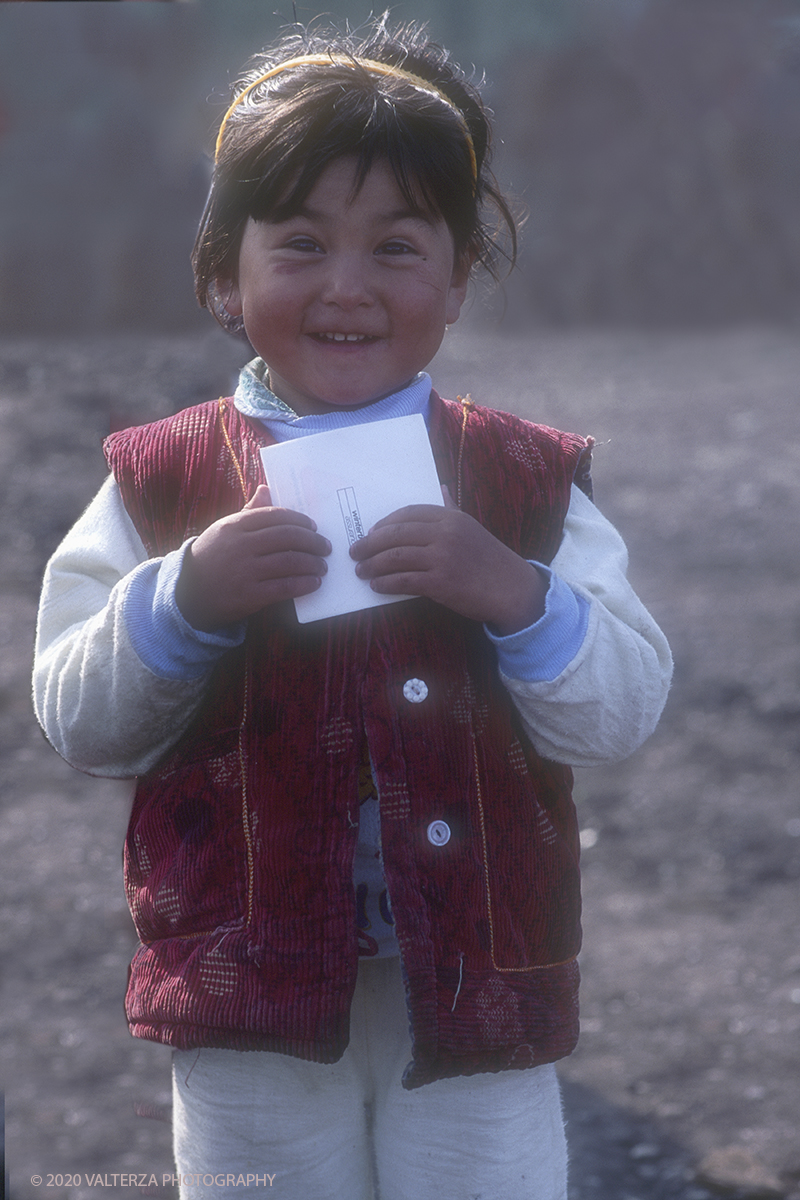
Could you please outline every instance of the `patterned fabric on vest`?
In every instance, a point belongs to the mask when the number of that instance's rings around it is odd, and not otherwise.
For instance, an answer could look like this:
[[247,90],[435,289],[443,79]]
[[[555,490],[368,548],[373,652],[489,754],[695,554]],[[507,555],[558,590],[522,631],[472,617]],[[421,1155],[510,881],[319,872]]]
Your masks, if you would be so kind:
[[[124,853],[128,898],[142,943],[133,963],[126,1007],[132,1033],[180,1047],[211,1046],[279,1051],[322,1062],[337,1061],[346,1045],[358,952],[352,868],[358,825],[359,771],[366,737],[380,799],[383,865],[406,979],[415,1056],[403,1084],[411,1088],[441,1077],[537,1065],[570,1054],[577,1036],[579,913],[578,839],[569,768],[539,758],[497,673],[495,652],[479,625],[421,597],[301,627],[291,604],[277,605],[249,620],[245,645],[225,655],[213,672],[206,700],[191,728],[158,769],[139,782]],[[109,438],[106,448],[123,500],[150,554],[163,554],[222,515],[237,511],[263,478],[258,449],[271,441],[261,428],[221,400]],[[462,408],[433,395],[430,434],[440,478],[470,513],[519,554],[549,563],[559,546],[572,478],[588,453],[586,440],[480,408],[471,408],[462,442]],[[429,692],[421,704],[406,700],[402,686],[409,679],[425,680]],[[430,843],[426,830],[436,820],[447,822],[452,836],[444,846]]]

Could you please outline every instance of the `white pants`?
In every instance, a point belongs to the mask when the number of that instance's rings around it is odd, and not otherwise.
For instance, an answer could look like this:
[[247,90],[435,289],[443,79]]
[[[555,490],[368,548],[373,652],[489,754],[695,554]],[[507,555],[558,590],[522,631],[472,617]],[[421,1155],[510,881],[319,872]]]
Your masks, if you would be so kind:
[[553,1066],[442,1080],[407,1092],[399,1082],[412,1053],[398,959],[362,960],[351,1012],[351,1042],[342,1059],[334,1065],[322,1065],[274,1053],[209,1050],[176,1052],[173,1059],[174,1147],[182,1200],[273,1198],[277,1200],[566,1200],[566,1147],[558,1083]]

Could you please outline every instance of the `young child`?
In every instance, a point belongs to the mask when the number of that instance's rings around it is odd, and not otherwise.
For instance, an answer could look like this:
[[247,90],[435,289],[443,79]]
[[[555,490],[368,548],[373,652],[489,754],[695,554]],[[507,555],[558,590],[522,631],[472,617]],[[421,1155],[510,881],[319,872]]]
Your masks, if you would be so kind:
[[[126,889],[141,943],[132,964],[126,1011],[133,1034],[173,1046],[175,1151],[184,1196],[274,1194],[283,1198],[565,1200],[566,1149],[554,1063],[576,1045],[579,935],[578,834],[569,767],[624,758],[651,733],[664,703],[671,667],[667,643],[626,582],[624,544],[586,496],[588,442],[496,411],[439,398],[424,371],[459,312],[474,268],[495,269],[500,252],[488,220],[493,211],[514,238],[513,219],[489,172],[489,123],[477,91],[422,30],[376,22],[361,39],[329,32],[292,36],[253,62],[220,126],[214,180],[193,256],[199,298],[227,328],[243,327],[258,356],[244,369],[235,395],[108,438],[109,479],[49,563],[41,605],[35,673],[36,713],[65,759],[90,774],[139,778],[125,851]],[[329,541],[305,514],[272,507],[258,451],[279,441],[417,412],[425,417],[446,504],[408,507],[380,521],[352,548],[353,569],[380,594],[416,597],[309,624],[297,624],[292,599],[324,587]]]

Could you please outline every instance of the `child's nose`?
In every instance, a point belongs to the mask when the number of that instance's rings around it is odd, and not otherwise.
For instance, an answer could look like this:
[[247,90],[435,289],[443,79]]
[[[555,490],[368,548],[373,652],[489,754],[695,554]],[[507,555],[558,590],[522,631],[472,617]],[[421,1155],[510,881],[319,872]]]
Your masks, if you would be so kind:
[[371,303],[371,296],[366,267],[359,257],[353,255],[331,256],[329,263],[322,294],[323,301],[348,309]]

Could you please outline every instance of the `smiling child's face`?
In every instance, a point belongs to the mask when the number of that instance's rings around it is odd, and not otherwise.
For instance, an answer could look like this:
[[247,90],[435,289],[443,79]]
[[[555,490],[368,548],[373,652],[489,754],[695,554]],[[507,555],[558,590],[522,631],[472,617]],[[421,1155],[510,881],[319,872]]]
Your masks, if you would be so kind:
[[241,244],[237,280],[220,286],[230,314],[243,316],[247,335],[256,352],[269,366],[271,389],[301,416],[360,407],[400,389],[431,361],[441,343],[446,325],[457,320],[467,289],[469,265],[456,260],[452,235],[445,221],[428,210],[410,211],[387,162],[377,161],[355,194],[355,161],[344,157],[331,163],[321,174],[299,213],[280,223],[248,221]]

